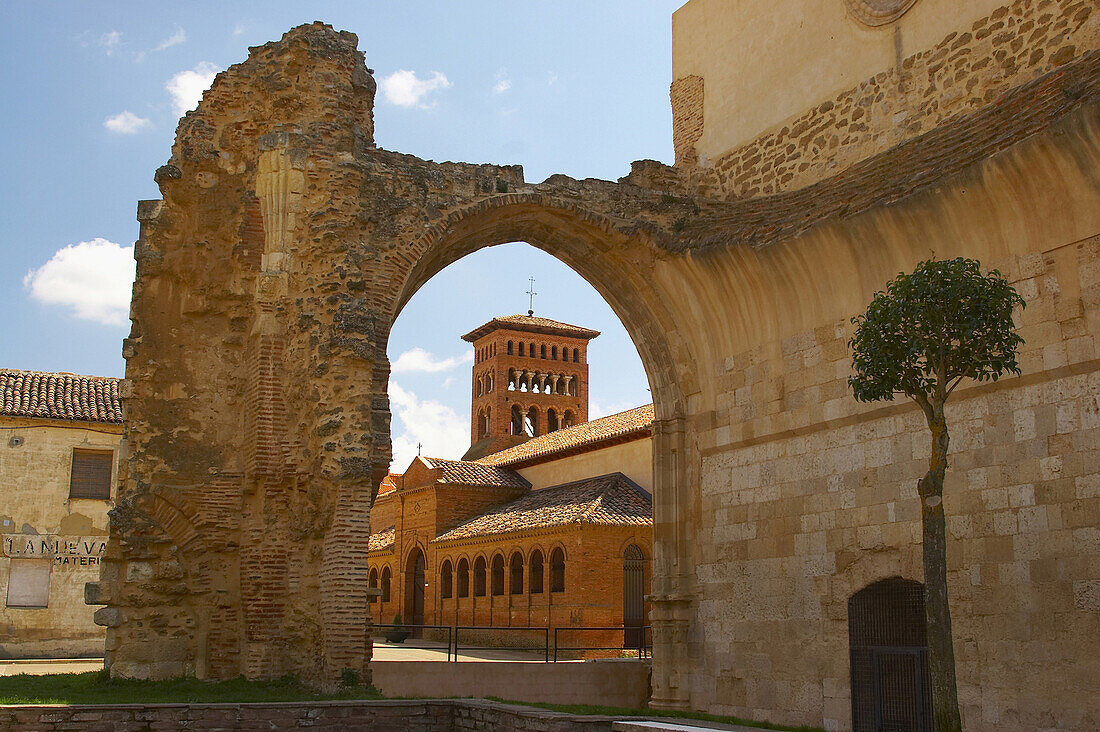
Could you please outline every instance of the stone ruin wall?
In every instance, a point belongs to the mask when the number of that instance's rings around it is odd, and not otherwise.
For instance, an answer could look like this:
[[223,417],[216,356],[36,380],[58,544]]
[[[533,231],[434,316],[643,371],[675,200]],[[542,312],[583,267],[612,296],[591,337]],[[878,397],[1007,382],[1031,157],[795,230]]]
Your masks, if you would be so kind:
[[1097,635],[1100,501],[1091,477],[1098,473],[1096,336],[1100,331],[1097,235],[1100,230],[1100,75],[1095,47],[1082,47],[1070,62],[960,117],[807,188],[754,200],[707,200],[668,167],[641,160],[620,183],[558,177],[530,186],[515,167],[430,162],[373,147],[370,103],[374,88],[352,37],[317,24],[296,29],[218,77],[199,108],[182,120],[172,158],[157,174],[164,201],[144,203],[124,396],[129,463],[100,584],[88,588],[108,631],[109,666],[115,676],[271,677],[290,671],[331,684],[345,667],[370,673],[365,557],[370,499],[389,462],[386,340],[391,322],[418,287],[447,264],[482,246],[524,239],[561,258],[600,289],[635,340],[654,391],[654,703],[839,729],[850,724],[845,603],[853,590],[890,575],[920,578],[914,488],[928,447],[915,407],[859,405],[846,394],[848,321],[886,280],[929,254],[973,256],[1004,271],[1031,303],[1021,315],[1024,377],[957,392],[949,497],[950,565],[964,713],[969,730],[1096,724],[1100,711],[1084,688],[1100,677],[1087,641]]
[[670,89],[677,166],[690,171],[692,183],[707,198],[753,198],[801,188],[842,171],[860,161],[994,103],[1003,93],[1073,61],[1085,51],[1096,48],[1100,37],[1100,14],[1092,0],[1017,0],[943,38],[935,47],[913,53],[895,66],[789,120],[748,143],[710,160],[699,161],[694,147],[702,135],[705,79],[693,75],[674,80]]

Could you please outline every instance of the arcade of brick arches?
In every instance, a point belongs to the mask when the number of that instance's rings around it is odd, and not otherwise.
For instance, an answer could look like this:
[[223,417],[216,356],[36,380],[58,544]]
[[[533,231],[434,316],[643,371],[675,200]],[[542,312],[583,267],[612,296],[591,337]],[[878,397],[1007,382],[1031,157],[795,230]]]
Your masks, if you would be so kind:
[[848,393],[850,319],[889,278],[928,257],[972,256],[1007,275],[1029,303],[1019,316],[1023,376],[957,389],[948,418],[955,425],[946,494],[949,578],[961,704],[967,729],[1095,728],[1100,721],[1100,654],[1100,377],[1096,339],[1100,330],[1100,15],[1089,0],[915,0],[787,0],[773,5],[692,0],[674,14],[672,106],[676,165],[639,161],[617,182],[556,176],[530,184],[517,166],[434,163],[374,146],[374,83],[354,35],[318,23],[297,27],[218,76],[196,110],[182,118],[169,162],[156,171],[161,200],[140,202],[131,334],[124,343],[125,465],[100,582],[86,591],[106,634],[112,676],[276,677],[289,672],[332,683],[347,667],[370,674],[368,547],[370,505],[390,462],[387,340],[392,322],[419,287],[448,264],[482,247],[523,240],[560,258],[592,284],[620,317],[638,349],[653,392],[652,704],[848,730],[863,698],[856,661],[879,642],[856,622],[902,597],[920,599],[921,535],[915,483],[930,450],[921,416],[911,404],[859,405]]

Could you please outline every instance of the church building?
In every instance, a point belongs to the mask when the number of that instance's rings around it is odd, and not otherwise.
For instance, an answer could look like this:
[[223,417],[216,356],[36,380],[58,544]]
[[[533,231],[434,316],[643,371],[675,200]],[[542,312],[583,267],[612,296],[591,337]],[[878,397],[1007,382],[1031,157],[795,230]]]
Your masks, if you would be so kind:
[[[650,593],[652,532],[652,404],[588,422],[587,344],[599,332],[527,314],[496,318],[463,336],[475,349],[472,373],[471,447],[460,461],[417,456],[402,474],[390,474],[382,485],[371,512],[370,585],[380,590],[371,607],[376,622],[389,623],[398,614],[406,624],[512,627],[620,627],[639,629],[649,623],[645,596]],[[623,637],[628,646],[641,640],[642,631],[629,629]]]

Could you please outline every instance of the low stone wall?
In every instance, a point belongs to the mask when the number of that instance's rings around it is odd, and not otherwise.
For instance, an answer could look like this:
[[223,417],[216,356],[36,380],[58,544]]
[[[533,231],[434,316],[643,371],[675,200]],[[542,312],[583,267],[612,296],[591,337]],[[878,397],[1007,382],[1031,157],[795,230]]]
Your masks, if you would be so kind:
[[307,727],[317,731],[367,729],[377,732],[458,732],[488,730],[555,732],[612,732],[611,717],[582,717],[538,709],[478,700],[440,700],[436,699],[267,703],[257,704],[172,704],[0,706],[0,728],[8,732],[46,732],[78,729],[87,732],[146,732],[150,730],[234,730],[253,731]]
[[392,697],[495,697],[527,702],[598,705],[628,708],[645,708],[650,694],[650,663],[633,659],[603,659],[581,662],[544,663],[514,662],[376,661],[371,662],[372,682],[384,695]]

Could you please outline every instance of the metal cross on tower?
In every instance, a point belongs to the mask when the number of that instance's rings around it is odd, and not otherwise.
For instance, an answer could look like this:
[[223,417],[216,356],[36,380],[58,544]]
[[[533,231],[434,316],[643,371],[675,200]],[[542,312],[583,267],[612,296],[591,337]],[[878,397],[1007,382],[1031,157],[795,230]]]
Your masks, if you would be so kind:
[[530,296],[529,303],[529,308],[528,315],[533,317],[533,300],[534,296],[538,294],[534,289],[534,284],[535,280],[532,276],[529,280],[530,284],[530,289],[526,292]]

